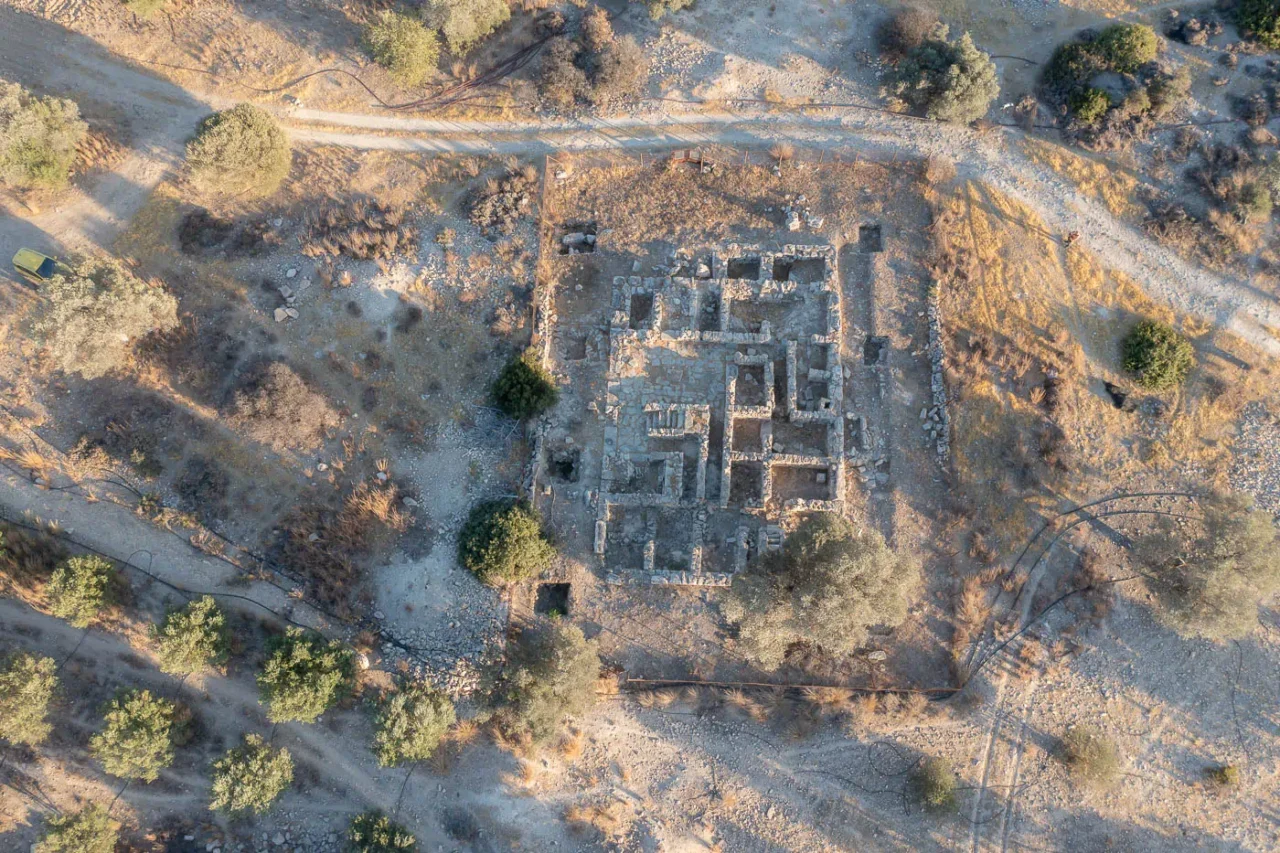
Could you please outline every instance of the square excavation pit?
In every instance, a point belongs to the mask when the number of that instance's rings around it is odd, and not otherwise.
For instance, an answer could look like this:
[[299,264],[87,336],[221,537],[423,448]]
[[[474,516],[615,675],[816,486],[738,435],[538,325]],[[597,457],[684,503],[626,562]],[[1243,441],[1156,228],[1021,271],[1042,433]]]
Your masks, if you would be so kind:
[[778,253],[730,244],[699,266],[700,278],[687,277],[683,266],[667,277],[614,276],[605,397],[596,404],[604,419],[602,471],[596,506],[594,552],[610,577],[634,572],[653,585],[723,586],[767,543],[774,547],[784,512],[839,511],[844,462],[843,374],[839,353],[844,329],[835,250],[824,245],[785,245]]
[[567,616],[569,612],[571,589],[571,583],[542,583],[538,585],[534,609],[536,614],[549,617],[556,616]]

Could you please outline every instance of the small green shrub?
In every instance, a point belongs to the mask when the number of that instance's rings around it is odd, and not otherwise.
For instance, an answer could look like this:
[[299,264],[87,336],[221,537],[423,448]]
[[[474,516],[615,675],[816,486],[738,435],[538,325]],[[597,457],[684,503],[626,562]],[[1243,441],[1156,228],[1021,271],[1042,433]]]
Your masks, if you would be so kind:
[[393,822],[382,812],[375,810],[360,814],[353,819],[348,831],[348,839],[352,853],[396,853],[417,850],[417,844],[413,835],[403,827]]
[[1083,124],[1092,125],[1101,120],[1111,106],[1110,98],[1105,91],[1091,87],[1086,87],[1073,94],[1069,100],[1069,107],[1075,118]]
[[1143,65],[1154,60],[1158,54],[1160,38],[1150,26],[1132,24],[1116,24],[1104,28],[1093,42],[1093,49],[1110,70],[1120,73],[1134,73]]
[[1163,118],[1186,104],[1190,95],[1192,80],[1190,72],[1185,66],[1170,74],[1162,74],[1152,81],[1146,89],[1152,106],[1152,114],[1155,119]]
[[555,550],[542,533],[541,516],[528,503],[501,500],[480,503],[473,508],[459,536],[459,562],[485,584],[495,586],[516,583],[533,577],[548,568],[555,555]]
[[1047,86],[1067,92],[1086,84],[1097,74],[1105,70],[1105,65],[1092,49],[1089,43],[1073,41],[1058,46],[1045,69],[1043,79]]
[[422,682],[414,682],[404,686],[383,701],[378,711],[375,723],[374,750],[383,766],[395,766],[402,763],[425,760],[433,754],[449,729],[456,721],[456,714],[453,704],[447,696]]
[[453,54],[460,56],[470,51],[476,44],[510,19],[510,8],[506,0],[426,0],[422,13],[429,26],[439,29],[446,45]]
[[956,41],[946,41],[946,28],[937,29],[938,37],[930,39],[911,51],[888,77],[888,92],[923,114],[937,120],[967,124],[985,116],[992,101],[1000,94],[997,71],[988,54],[976,48],[969,34],[965,33]]
[[958,780],[950,762],[941,758],[930,757],[923,760],[912,773],[910,780],[912,789],[917,799],[926,809],[936,812],[953,811],[956,806],[956,791]]
[[1079,725],[1069,730],[1062,738],[1060,756],[1073,776],[1088,785],[1098,787],[1111,787],[1119,778],[1122,770],[1118,747],[1112,739],[1093,726]]
[[274,723],[287,722],[313,722],[351,689],[354,672],[352,652],[337,641],[328,641],[318,634],[304,632],[301,628],[291,627],[283,635],[269,640],[267,648],[269,656],[257,678],[261,702],[268,707],[268,719]]
[[1246,183],[1241,187],[1238,200],[1234,207],[1233,212],[1241,222],[1264,222],[1271,217],[1273,210],[1273,199],[1271,191],[1263,180],[1254,180]]
[[693,5],[694,0],[639,0],[639,2],[643,2],[647,7],[649,15],[652,20],[659,20],[667,14],[677,12]]
[[290,786],[293,780],[293,761],[287,749],[274,749],[256,734],[247,734],[242,747],[230,749],[225,755],[214,762],[212,777],[212,792],[210,809],[238,813],[252,812],[260,814],[268,810],[279,796]]
[[187,146],[187,161],[194,184],[204,192],[248,197],[269,195],[277,190],[289,171],[292,159],[289,139],[271,114],[249,103],[242,103],[232,108],[215,113],[202,121],[195,136]]
[[229,643],[225,614],[210,595],[189,602],[184,608],[169,613],[155,632],[160,670],[173,675],[184,676],[222,665],[227,659]]
[[377,64],[385,68],[402,83],[407,86],[417,86],[435,69],[439,54],[438,37],[416,17],[384,9],[366,28],[363,35],[363,45]]
[[1264,45],[1273,49],[1280,49],[1280,0],[1239,0],[1236,9],[1236,20],[1242,31]]
[[46,827],[39,840],[31,849],[33,853],[114,853],[121,824],[111,819],[106,809],[99,804],[91,804],[79,811],[51,816],[46,823]]
[[160,771],[171,764],[174,758],[172,731],[175,709],[172,703],[154,696],[148,690],[131,690],[122,692],[108,704],[104,717],[105,727],[90,739],[90,751],[103,765],[107,773],[124,778],[151,782],[158,778]]
[[491,687],[489,700],[503,729],[514,735],[526,734],[536,742],[544,742],[558,731],[567,716],[581,716],[595,704],[600,662],[595,641],[587,641],[580,628],[558,621],[541,623],[522,632],[510,646],[508,661]]
[[551,408],[558,401],[559,392],[547,371],[531,357],[519,357],[509,362],[494,383],[492,392],[495,403],[507,415],[518,420],[536,416]]
[[169,0],[123,0],[125,7],[136,16],[145,19],[149,19],[168,5]]
[[78,146],[87,133],[87,124],[80,119],[77,105],[73,101],[50,97],[38,98],[18,84],[0,80],[0,183],[20,188],[44,187],[58,188],[66,185],[70,169],[76,158]]
[[19,653],[5,660],[0,670],[0,738],[14,745],[37,746],[46,739],[52,728],[47,720],[48,708],[58,684],[56,662],[50,658],[42,658],[26,653]]
[[1204,773],[1207,780],[1219,788],[1234,788],[1239,786],[1240,778],[1239,768],[1233,765],[1220,764],[1205,768]]
[[109,585],[115,574],[113,564],[95,555],[69,558],[55,570],[46,589],[50,602],[50,611],[54,616],[64,619],[76,628],[85,628],[96,618],[105,604]]
[[58,368],[91,379],[128,368],[138,341],[155,332],[170,331],[178,326],[176,298],[165,288],[142,280],[116,258],[93,257],[79,263],[69,270],[55,275],[41,286],[49,301],[36,327]]
[[1134,374],[1139,385],[1150,390],[1163,390],[1182,384],[1194,363],[1195,351],[1191,343],[1168,325],[1155,321],[1141,321],[1129,333],[1123,341],[1123,366],[1125,370]]

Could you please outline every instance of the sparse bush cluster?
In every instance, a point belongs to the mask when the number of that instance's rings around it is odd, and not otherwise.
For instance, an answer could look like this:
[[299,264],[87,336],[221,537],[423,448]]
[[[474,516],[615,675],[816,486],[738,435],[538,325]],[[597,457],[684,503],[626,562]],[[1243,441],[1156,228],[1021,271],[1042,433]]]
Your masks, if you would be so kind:
[[510,8],[506,0],[426,0],[422,10],[423,17],[429,26],[438,30],[450,52],[459,56],[466,54],[482,39],[487,36],[510,19]]
[[1125,338],[1123,344],[1123,368],[1133,374],[1140,385],[1151,390],[1165,390],[1182,384],[1194,363],[1195,351],[1191,343],[1168,325],[1155,321],[1138,322]]
[[522,632],[510,646],[508,661],[490,689],[490,701],[496,710],[496,719],[502,730],[515,737],[526,736],[539,743],[548,740],[557,732],[567,717],[582,715],[597,701],[595,692],[601,666],[595,642],[586,640],[579,627],[556,621],[539,624]]
[[649,15],[652,20],[659,20],[667,14],[677,12],[693,5],[694,0],[634,0],[643,3],[647,7]]
[[281,636],[272,639],[268,644],[268,658],[257,678],[262,703],[268,707],[267,717],[273,722],[313,722],[351,690],[354,668],[352,652],[337,641],[326,641],[322,636],[291,627]]
[[948,29],[940,24],[918,45],[910,49],[886,77],[886,92],[892,100],[933,119],[968,124],[985,116],[991,103],[1000,94],[996,68],[989,55],[977,48],[967,32],[955,41],[948,40]]
[[249,197],[269,195],[279,188],[290,169],[292,157],[289,139],[274,118],[267,111],[248,103],[242,103],[232,108],[215,113],[201,121],[194,138],[187,145],[187,161],[193,183],[202,191],[212,194]]
[[33,853],[114,853],[121,824],[110,817],[106,808],[97,804],[91,804],[79,811],[50,816],[39,840],[31,849]]
[[263,738],[254,734],[247,734],[241,747],[232,749],[213,763],[211,809],[233,813],[262,813],[268,810],[278,797],[293,783],[293,760],[288,750],[272,748]]
[[520,219],[532,214],[534,194],[537,186],[538,172],[534,165],[528,164],[518,169],[513,169],[500,179],[490,179],[471,197],[469,219],[487,236],[494,232],[505,235],[512,233]]
[[[1161,39],[1149,26],[1117,23],[1098,31],[1087,31],[1079,38],[1058,47],[1043,73],[1041,89],[1046,99],[1070,119],[1067,129],[1083,146],[1098,149],[1119,149],[1148,134],[1156,122],[1184,104],[1190,92],[1191,77],[1185,68],[1170,73],[1155,65]],[[1104,73],[1124,75],[1125,93],[1113,96],[1094,82]]]
[[341,423],[339,415],[323,396],[316,392],[285,362],[275,361],[262,364],[250,373],[242,387],[234,395],[228,421],[234,428],[243,432],[249,438],[270,447],[277,453],[314,448],[322,442],[328,430],[335,428]]
[[501,500],[480,503],[473,508],[460,534],[458,555],[460,563],[488,585],[499,586],[519,582],[536,576],[550,566],[556,551],[542,533],[540,514],[526,503]]
[[374,810],[360,814],[353,819],[348,831],[348,840],[352,853],[400,853],[417,850],[416,840],[410,832],[379,811]]
[[341,255],[358,260],[389,259],[401,251],[412,253],[416,251],[418,231],[412,220],[412,209],[406,204],[367,198],[361,198],[338,204],[325,205],[307,217],[303,254],[312,257],[337,256]]
[[876,33],[878,47],[882,58],[893,65],[900,62],[930,39],[934,37],[942,23],[934,12],[916,7],[907,7],[897,12],[882,22]]
[[10,657],[0,665],[0,738],[12,745],[34,746],[42,743],[52,730],[47,720],[48,708],[58,684],[55,660],[20,652]]
[[635,97],[642,90],[648,75],[648,60],[632,37],[617,37],[604,9],[593,6],[583,17],[580,31],[576,38],[557,36],[549,42],[539,78],[539,90],[544,102],[557,109],[568,110],[583,103],[597,107]]
[[160,284],[144,282],[115,258],[93,257],[81,262],[65,272],[54,276],[41,287],[48,298],[48,307],[36,327],[47,344],[55,366],[69,373],[78,373],[88,380],[129,366],[137,341],[155,332],[167,332],[177,327],[177,302]]
[[1119,749],[1114,740],[1094,726],[1076,725],[1063,735],[1060,745],[1060,756],[1072,776],[1088,786],[1102,788],[1112,787],[1120,777],[1122,768]]
[[376,63],[387,69],[397,80],[407,86],[417,86],[434,70],[439,56],[439,43],[436,34],[417,17],[392,10],[383,10],[365,28],[362,39],[365,48]]
[[1179,632],[1218,641],[1244,638],[1256,628],[1259,604],[1268,601],[1280,588],[1280,540],[1271,515],[1254,508],[1247,497],[1218,493],[1200,501],[1199,510],[1203,518],[1198,533],[1188,535],[1169,519],[1163,519],[1153,533],[1137,541],[1133,556],[1146,569],[1148,586],[1155,595],[1160,618]]
[[1200,161],[1187,170],[1186,174],[1218,210],[1231,216],[1240,224],[1259,224],[1270,220],[1274,204],[1274,196],[1280,165],[1274,158],[1270,161],[1264,160],[1242,147],[1225,143],[1217,143],[1200,148]]
[[921,568],[918,560],[891,550],[875,530],[857,530],[844,518],[830,513],[813,516],[787,537],[781,550],[767,555],[736,576],[724,605],[725,616],[738,626],[739,644],[746,656],[766,670],[777,670],[794,646],[809,644],[834,655],[846,655],[864,643],[870,625],[898,626],[906,617],[908,606],[920,584]]
[[286,535],[280,554],[280,561],[306,579],[312,595],[344,613],[348,611],[353,593],[359,588],[361,577],[358,566],[360,560],[384,546],[409,527],[412,517],[402,510],[399,490],[394,484],[365,481],[357,485],[344,499],[340,510],[333,512],[321,506],[303,507],[290,514],[283,524]]
[[57,188],[66,184],[80,144],[87,134],[87,124],[80,119],[78,107],[73,101],[50,97],[37,97],[18,84],[0,80],[0,183],[19,188]]
[[550,374],[530,356],[511,359],[494,383],[492,393],[496,405],[507,415],[518,420],[538,416],[555,405],[559,398],[559,393]]

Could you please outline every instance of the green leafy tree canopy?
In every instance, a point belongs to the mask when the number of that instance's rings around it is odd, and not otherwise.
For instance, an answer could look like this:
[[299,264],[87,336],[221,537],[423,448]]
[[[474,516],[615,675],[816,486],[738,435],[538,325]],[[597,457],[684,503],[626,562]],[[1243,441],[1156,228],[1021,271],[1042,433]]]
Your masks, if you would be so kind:
[[1184,381],[1195,361],[1195,350],[1191,343],[1167,324],[1149,320],[1136,324],[1123,341],[1123,367],[1127,371],[1134,374],[1139,385],[1152,390],[1163,390],[1179,385]]
[[877,530],[856,530],[847,520],[829,512],[809,518],[790,534],[779,551],[769,554],[736,576],[723,606],[726,617],[738,625],[740,645],[749,658],[767,671],[779,668],[791,646],[808,642],[836,655],[849,654],[864,643],[871,625],[896,626],[905,620],[911,600],[921,585],[921,568],[918,558],[890,550]]
[[508,660],[491,689],[490,700],[496,709],[501,723],[509,732],[529,734],[534,741],[542,742],[554,735],[567,717],[582,715],[595,704],[597,683],[601,666],[596,642],[586,640],[580,628],[555,620],[524,630],[510,647]]
[[287,749],[274,749],[256,734],[247,734],[241,747],[233,748],[214,762],[210,809],[238,813],[262,813],[268,810],[279,796],[293,783],[293,761]]
[[542,521],[540,516],[528,503],[501,500],[480,503],[473,508],[459,536],[459,562],[485,584],[496,586],[518,582],[535,576],[549,567],[556,551],[542,533]]
[[124,778],[151,782],[158,778],[160,771],[171,764],[174,758],[172,731],[175,709],[173,703],[154,696],[148,690],[129,690],[121,693],[108,704],[104,717],[105,727],[90,739],[90,750],[110,774]]
[[492,392],[497,406],[510,417],[520,420],[539,415],[554,406],[559,397],[559,393],[551,377],[545,369],[530,357],[514,358],[507,364],[493,385]]
[[423,682],[411,682],[384,699],[377,713],[374,746],[374,750],[383,766],[394,766],[402,763],[424,760],[431,756],[457,718],[454,706],[447,696]]
[[1261,43],[1273,49],[1280,49],[1280,0],[1238,0],[1236,7],[1236,20],[1243,31]]
[[946,41],[946,27],[939,26],[935,37],[914,48],[888,77],[888,92],[930,118],[944,121],[967,124],[985,116],[992,102],[999,94],[998,74],[990,56],[976,47],[967,32],[955,41]]
[[208,668],[221,666],[227,659],[229,643],[225,614],[212,597],[206,595],[192,601],[182,608],[168,614],[163,622],[155,631],[159,664],[162,671],[173,675],[184,676],[200,672]]
[[56,662],[51,658],[39,657],[26,653],[19,653],[6,660],[0,670],[0,738],[11,744],[34,746],[44,742],[52,728],[47,721],[48,708],[58,684]]
[[242,103],[227,110],[215,113],[202,121],[195,136],[187,145],[187,160],[194,183],[201,191],[236,196],[264,196],[275,192],[288,174],[292,158],[289,139],[273,116],[261,108],[248,103]]
[[106,809],[99,804],[91,804],[78,812],[52,816],[48,820],[41,838],[32,848],[33,853],[114,853],[119,833],[120,823],[111,819]]
[[415,17],[385,9],[366,28],[363,35],[363,45],[377,64],[385,68],[404,85],[417,86],[435,69],[439,54],[439,44],[436,34]]
[[55,616],[66,620],[74,627],[85,628],[96,618],[105,604],[108,587],[115,574],[114,566],[105,559],[95,556],[70,557],[54,571],[47,588],[51,613]]
[[48,347],[58,369],[92,379],[129,366],[137,342],[153,332],[169,331],[177,327],[177,301],[164,286],[142,280],[116,258],[93,257],[82,261],[67,272],[56,274],[41,286],[49,302],[36,327]]
[[454,54],[460,56],[470,51],[476,44],[510,19],[510,8],[506,0],[426,0],[423,10],[423,15],[429,26],[439,30],[448,49]]
[[1280,591],[1280,538],[1271,515],[1255,508],[1247,497],[1231,494],[1214,494],[1198,502],[1202,520],[1199,532],[1189,536],[1169,519],[1160,519],[1154,532],[1136,541],[1133,555],[1147,570],[1147,585],[1155,595],[1160,618],[1180,633],[1219,641],[1241,639],[1257,628],[1258,606]]
[[318,634],[308,633],[299,628],[288,628],[284,635],[272,639],[268,645],[269,655],[258,678],[261,700],[268,708],[268,718],[273,722],[313,722],[350,690],[354,673],[352,652],[337,641],[328,641]]
[[44,187],[57,188],[67,185],[69,173],[77,155],[77,149],[87,132],[87,125],[80,117],[77,105],[73,101],[51,97],[37,97],[18,84],[0,80],[0,183],[20,188]]

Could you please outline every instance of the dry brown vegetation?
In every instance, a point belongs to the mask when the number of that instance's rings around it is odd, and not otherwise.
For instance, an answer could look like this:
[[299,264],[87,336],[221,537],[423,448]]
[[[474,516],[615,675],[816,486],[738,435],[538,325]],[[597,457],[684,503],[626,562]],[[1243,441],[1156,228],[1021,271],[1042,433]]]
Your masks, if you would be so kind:
[[263,364],[251,373],[235,395],[228,419],[229,423],[250,438],[280,452],[316,448],[340,422],[339,414],[321,395],[317,393],[285,362],[276,361]]
[[413,221],[415,212],[409,205],[381,199],[357,198],[341,203],[327,203],[307,218],[302,253],[311,257],[335,257],[339,255],[360,260],[387,259],[403,254],[411,257],[417,253],[418,228]]

